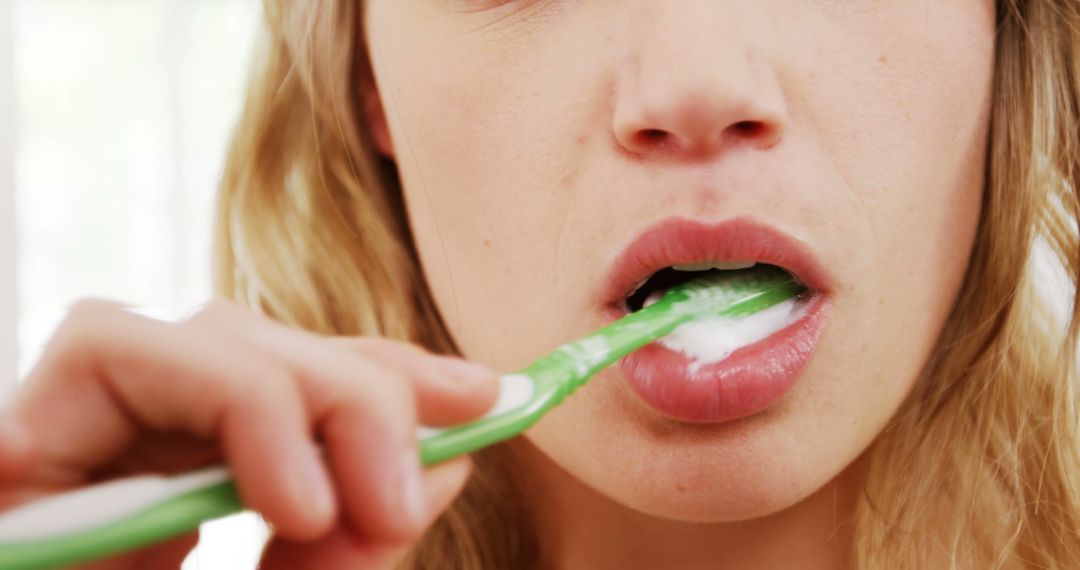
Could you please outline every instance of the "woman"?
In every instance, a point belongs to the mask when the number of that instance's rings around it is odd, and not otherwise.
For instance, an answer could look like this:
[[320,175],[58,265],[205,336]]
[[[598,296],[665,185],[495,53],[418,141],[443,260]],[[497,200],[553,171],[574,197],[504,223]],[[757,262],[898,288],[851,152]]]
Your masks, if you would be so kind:
[[[244,499],[277,527],[263,560],[268,568],[937,568],[1080,568],[1077,423],[1075,413],[1080,145],[1080,6],[1069,0],[835,2],[464,0],[299,2],[267,1],[268,38],[229,160],[221,195],[218,278],[220,293],[288,327],[220,302],[180,325],[151,322],[95,302],[76,309],[11,406],[3,447],[7,504],[126,472],[179,470],[223,458],[234,467]],[[479,454],[471,475],[460,460],[418,475],[411,434],[416,422],[447,425],[481,415],[494,399],[493,370],[509,370],[634,308],[626,299],[649,276],[669,266],[731,268],[756,261],[780,265],[813,289],[812,304],[798,323],[711,366],[696,370],[674,352],[651,346],[594,379],[523,437]],[[1063,323],[1051,309],[1064,293],[1047,288],[1030,261],[1042,250],[1068,275],[1069,314]],[[115,567],[166,567],[191,547],[189,538],[110,562]],[[317,460],[315,440],[329,449],[326,467]]]

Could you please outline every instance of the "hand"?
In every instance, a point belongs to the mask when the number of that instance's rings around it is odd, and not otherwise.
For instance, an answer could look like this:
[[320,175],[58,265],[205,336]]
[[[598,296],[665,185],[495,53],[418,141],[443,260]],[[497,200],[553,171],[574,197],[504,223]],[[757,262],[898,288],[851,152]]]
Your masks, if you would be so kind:
[[[459,359],[434,355],[408,344],[375,338],[326,338],[291,329],[225,302],[214,302],[186,322],[175,324],[144,318],[107,302],[84,301],[71,311],[0,419],[0,509],[125,474],[182,472],[224,460],[231,466],[242,500],[274,526],[274,538],[264,554],[263,568],[380,568],[390,566],[461,489],[469,471],[466,457],[421,472],[414,435],[418,421],[431,426],[453,425],[479,417],[493,405],[499,387],[495,372]],[[105,568],[177,568],[197,539],[192,535],[90,566]]]

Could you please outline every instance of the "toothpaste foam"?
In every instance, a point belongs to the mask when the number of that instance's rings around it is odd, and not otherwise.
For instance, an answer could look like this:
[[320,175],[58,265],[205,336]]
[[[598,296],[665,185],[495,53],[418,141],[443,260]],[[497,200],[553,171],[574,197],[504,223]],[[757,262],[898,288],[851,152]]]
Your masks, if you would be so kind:
[[683,325],[658,342],[665,347],[682,353],[691,359],[691,372],[695,372],[702,365],[715,363],[725,359],[738,349],[762,340],[798,320],[804,312],[795,299],[790,299],[753,314],[740,317],[712,317],[699,319]]

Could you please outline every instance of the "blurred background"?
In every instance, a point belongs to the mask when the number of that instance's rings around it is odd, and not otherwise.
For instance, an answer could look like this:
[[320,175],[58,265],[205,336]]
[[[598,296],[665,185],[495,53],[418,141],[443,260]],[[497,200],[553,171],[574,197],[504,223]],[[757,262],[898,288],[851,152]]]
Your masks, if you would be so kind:
[[[0,394],[8,391],[33,363],[55,326],[75,299],[91,296],[122,300],[166,317],[179,317],[210,296],[209,264],[214,191],[222,170],[226,144],[239,110],[261,8],[259,0],[0,0],[0,368]],[[255,568],[257,555],[267,528],[254,516],[239,516],[205,526],[199,548],[185,561],[184,570],[239,570]]]

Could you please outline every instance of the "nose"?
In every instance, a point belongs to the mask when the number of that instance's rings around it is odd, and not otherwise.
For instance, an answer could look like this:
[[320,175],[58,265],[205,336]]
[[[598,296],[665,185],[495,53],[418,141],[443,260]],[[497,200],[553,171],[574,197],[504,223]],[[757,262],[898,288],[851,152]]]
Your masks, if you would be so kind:
[[769,149],[782,139],[788,119],[783,93],[776,75],[767,63],[754,55],[761,43],[746,7],[741,11],[732,9],[745,3],[710,0],[684,0],[679,2],[647,2],[628,26],[632,39],[616,81],[613,127],[618,144],[632,154],[639,156],[682,158],[712,156],[726,147],[747,146],[757,149]]

